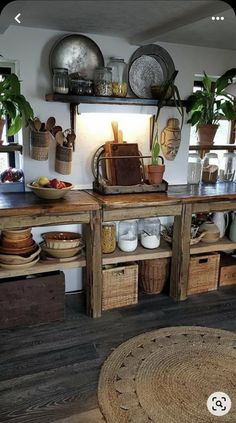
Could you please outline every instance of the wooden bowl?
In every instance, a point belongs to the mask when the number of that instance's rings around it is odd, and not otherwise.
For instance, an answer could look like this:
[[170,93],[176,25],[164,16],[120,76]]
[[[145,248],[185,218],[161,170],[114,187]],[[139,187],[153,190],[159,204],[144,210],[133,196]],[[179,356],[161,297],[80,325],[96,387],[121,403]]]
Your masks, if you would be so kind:
[[26,239],[30,237],[31,237],[31,232],[32,228],[24,228],[20,229],[14,229],[8,230],[10,229],[4,229],[2,232],[2,236],[8,238],[9,240],[11,239],[16,241]]
[[51,200],[60,199],[64,197],[74,186],[72,183],[67,182],[63,181],[66,185],[66,187],[64,188],[58,189],[54,188],[40,187],[33,186],[32,184],[27,184],[27,187],[31,189],[34,194],[40,198],[45,199]]
[[72,232],[64,232],[52,231],[54,232],[50,232],[44,233],[42,234],[42,238],[43,238],[47,247],[55,249],[65,249],[69,248],[69,249],[77,247],[81,244],[81,235],[80,233]]
[[9,248],[0,246],[0,253],[11,255],[21,255],[30,254],[37,250],[37,246],[38,247],[34,240],[33,242],[33,245],[31,246],[19,248]]
[[32,246],[34,244],[34,240],[32,238],[32,234],[31,237],[19,240],[14,240],[4,237],[1,240],[0,245],[5,248],[11,248],[15,249],[16,247],[19,248],[23,248]]

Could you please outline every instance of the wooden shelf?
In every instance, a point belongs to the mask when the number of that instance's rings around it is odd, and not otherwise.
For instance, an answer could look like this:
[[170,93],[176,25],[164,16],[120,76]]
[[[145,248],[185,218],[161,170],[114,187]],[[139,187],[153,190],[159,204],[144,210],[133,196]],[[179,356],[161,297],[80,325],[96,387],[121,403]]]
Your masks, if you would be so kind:
[[207,243],[203,241],[201,241],[197,244],[190,247],[190,254],[196,254],[219,251],[223,251],[232,250],[236,249],[236,243],[232,242],[227,238],[225,237],[214,243]]
[[86,265],[86,261],[84,256],[83,256],[77,260],[71,261],[72,262],[55,263],[51,263],[48,261],[40,261],[31,267],[26,269],[16,270],[18,269],[7,270],[2,268],[0,271],[0,279],[18,276],[21,276],[33,274],[49,272],[58,270],[62,270],[66,268],[72,268],[85,267]]
[[214,145],[200,145],[196,144],[198,145],[191,145],[189,146],[189,150],[195,150],[199,151],[206,150],[236,150],[236,144],[232,144]]
[[168,243],[162,240],[160,246],[156,249],[149,249],[143,248],[140,244],[134,252],[127,253],[123,252],[117,248],[114,253],[108,254],[103,255],[102,263],[103,265],[134,261],[143,260],[154,259],[158,258],[171,257],[172,253],[171,247]]
[[[66,103],[75,104],[83,104],[81,103],[90,104],[99,104],[122,105],[158,106],[158,100],[154,99],[131,98],[131,97],[120,98],[114,97],[108,97],[86,96],[81,96],[69,94],[59,94],[54,93],[45,95],[46,101],[62,102]],[[170,100],[163,102],[163,106],[175,107],[175,103],[174,100]],[[182,100],[183,106],[186,106],[186,101]]]
[[23,146],[19,144],[15,143],[11,143],[4,145],[0,145],[0,153],[6,152],[6,153],[18,151],[22,154],[23,148]]

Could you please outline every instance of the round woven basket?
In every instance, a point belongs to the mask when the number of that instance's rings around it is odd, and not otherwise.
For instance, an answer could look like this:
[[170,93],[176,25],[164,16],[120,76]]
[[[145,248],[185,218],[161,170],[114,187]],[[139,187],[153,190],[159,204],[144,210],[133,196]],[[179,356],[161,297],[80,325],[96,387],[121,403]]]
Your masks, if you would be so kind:
[[170,262],[170,258],[161,258],[158,259],[143,260],[139,262],[139,278],[140,284],[144,292],[148,294],[157,294],[161,293],[168,278],[169,274]]

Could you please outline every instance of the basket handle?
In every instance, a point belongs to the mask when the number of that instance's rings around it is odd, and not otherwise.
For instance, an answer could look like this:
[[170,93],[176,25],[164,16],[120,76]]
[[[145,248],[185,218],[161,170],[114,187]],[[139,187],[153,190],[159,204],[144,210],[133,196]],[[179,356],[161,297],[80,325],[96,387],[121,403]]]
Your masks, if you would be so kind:
[[203,259],[199,259],[198,263],[199,261],[199,264],[206,263],[208,262],[208,258],[201,258]]

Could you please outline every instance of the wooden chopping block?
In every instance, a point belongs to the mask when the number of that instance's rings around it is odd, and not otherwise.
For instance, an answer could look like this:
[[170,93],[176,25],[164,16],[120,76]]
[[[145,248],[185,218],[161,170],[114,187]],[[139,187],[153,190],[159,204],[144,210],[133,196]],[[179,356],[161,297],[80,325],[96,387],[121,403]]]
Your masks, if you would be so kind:
[[108,176],[109,182],[113,185],[119,185],[126,186],[139,184],[142,182],[142,178],[141,163],[139,158],[122,158],[124,156],[139,156],[138,143],[115,143],[109,142],[105,144],[105,154],[107,157],[120,156],[121,159],[107,160],[109,163],[107,167],[109,168]]

